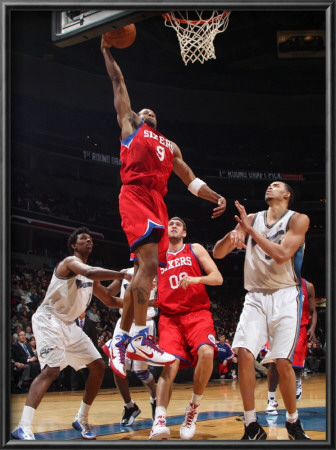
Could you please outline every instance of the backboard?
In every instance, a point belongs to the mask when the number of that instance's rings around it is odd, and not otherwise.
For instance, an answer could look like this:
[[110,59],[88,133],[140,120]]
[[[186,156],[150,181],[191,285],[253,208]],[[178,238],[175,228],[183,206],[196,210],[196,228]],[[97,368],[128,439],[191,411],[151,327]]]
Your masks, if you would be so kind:
[[52,11],[52,40],[57,46],[64,47],[77,44],[99,36],[104,33],[121,27],[133,23],[137,22],[156,15],[160,15],[161,11],[146,11],[124,10],[68,10],[64,11]]

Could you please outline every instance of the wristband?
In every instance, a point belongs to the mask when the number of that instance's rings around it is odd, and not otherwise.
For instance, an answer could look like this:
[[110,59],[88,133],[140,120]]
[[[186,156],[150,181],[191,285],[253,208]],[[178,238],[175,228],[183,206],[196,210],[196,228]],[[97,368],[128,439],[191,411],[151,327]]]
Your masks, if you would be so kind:
[[199,191],[202,186],[206,184],[205,182],[198,178],[195,178],[188,186],[188,190],[193,194],[196,196],[197,196]]

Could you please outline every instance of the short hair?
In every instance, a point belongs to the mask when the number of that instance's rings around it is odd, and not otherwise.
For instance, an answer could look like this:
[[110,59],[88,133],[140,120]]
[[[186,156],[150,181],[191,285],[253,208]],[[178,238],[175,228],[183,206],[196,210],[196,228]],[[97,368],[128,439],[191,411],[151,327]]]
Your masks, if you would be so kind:
[[74,252],[74,251],[72,247],[72,244],[75,244],[77,240],[77,236],[83,233],[89,234],[90,236],[90,232],[88,228],[86,227],[82,227],[75,229],[72,234],[68,237],[67,246],[68,250],[71,256]]
[[181,222],[183,226],[183,231],[187,231],[187,229],[186,224],[184,220],[177,216],[175,216],[171,218],[170,217],[169,222],[172,220],[177,220]]
[[289,185],[287,183],[283,182],[284,185],[286,189],[287,190],[285,191],[290,193],[289,201],[288,202],[288,206],[291,206],[294,200],[295,195],[294,192],[293,188]]

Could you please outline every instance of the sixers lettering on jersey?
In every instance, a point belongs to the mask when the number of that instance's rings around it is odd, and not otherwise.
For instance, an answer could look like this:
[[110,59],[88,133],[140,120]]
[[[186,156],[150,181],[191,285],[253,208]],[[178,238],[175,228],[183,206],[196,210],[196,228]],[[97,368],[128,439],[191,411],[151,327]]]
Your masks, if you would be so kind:
[[121,176],[121,180],[124,185],[131,184],[135,184],[144,185],[151,189],[156,189],[163,197],[167,192],[167,183],[172,171],[173,165],[173,146],[171,142],[155,129],[142,122],[135,132],[125,139],[121,141],[121,146],[120,157],[122,164],[120,172]]
[[175,253],[167,251],[167,268],[159,268],[158,275],[158,303],[161,313],[172,316],[193,312],[210,308],[210,302],[204,283],[195,284],[191,284],[185,289],[179,287],[179,282],[182,277],[186,276],[197,277],[202,276],[202,272],[199,264],[190,244],[184,244],[182,248]]
[[167,267],[164,268],[162,267],[159,269],[161,273],[162,274],[168,270],[175,269],[173,268],[179,267],[184,265],[189,266],[193,265],[192,264],[192,261],[190,257],[181,257],[174,260],[171,260],[167,261]]

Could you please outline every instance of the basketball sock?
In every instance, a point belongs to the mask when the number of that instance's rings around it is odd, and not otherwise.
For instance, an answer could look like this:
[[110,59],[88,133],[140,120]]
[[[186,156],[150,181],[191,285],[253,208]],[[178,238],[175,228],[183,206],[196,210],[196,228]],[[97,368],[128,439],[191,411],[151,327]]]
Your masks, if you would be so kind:
[[19,425],[20,427],[25,426],[31,426],[32,424],[34,414],[36,410],[33,408],[29,406],[24,406],[23,412],[20,420]]
[[119,334],[125,335],[123,334],[129,335],[129,331],[124,331],[126,330],[119,329],[118,335]]
[[77,414],[79,418],[80,419],[84,417],[87,417],[91,406],[86,404],[82,401],[81,404],[80,408]]
[[153,404],[154,404],[154,403],[156,400],[156,398],[153,398],[151,395],[150,399],[150,403]]
[[195,405],[199,405],[203,396],[204,395],[198,395],[193,392],[192,394],[191,403]]
[[166,408],[162,406],[157,406],[155,412],[155,419],[156,421],[157,417],[162,416],[165,418],[166,418]]
[[130,402],[126,403],[125,402],[125,406],[129,409],[134,407],[134,403],[132,399]]
[[142,326],[144,325],[135,325],[134,328],[134,335],[139,334],[139,332],[145,329],[147,329],[147,326],[146,325]]
[[268,391],[268,400],[276,400],[276,392],[274,392]]
[[286,414],[286,420],[291,423],[297,422],[296,421],[298,418],[298,413],[297,409],[294,413],[290,414],[287,411]]
[[256,410],[255,409],[248,411],[244,411],[244,414],[246,426],[248,426],[250,423],[255,422],[257,421],[256,414]]

